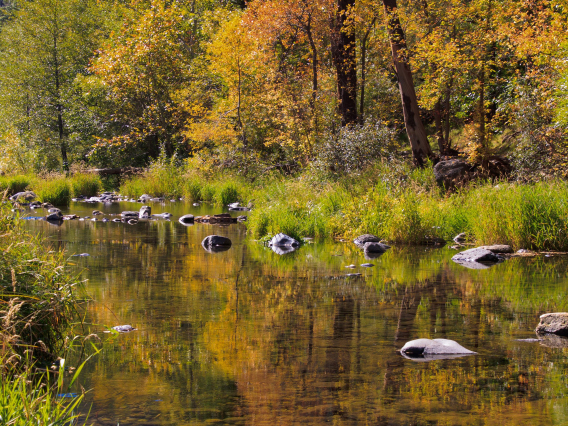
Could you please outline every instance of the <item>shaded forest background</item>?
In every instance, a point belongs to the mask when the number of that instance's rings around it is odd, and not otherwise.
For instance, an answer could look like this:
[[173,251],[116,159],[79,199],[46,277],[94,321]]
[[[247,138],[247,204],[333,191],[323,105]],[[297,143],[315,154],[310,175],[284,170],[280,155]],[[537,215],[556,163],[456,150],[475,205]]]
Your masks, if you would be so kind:
[[[509,157],[521,178],[567,173],[568,75],[566,64],[568,2],[541,0],[260,0],[244,1],[200,0],[176,1],[154,0],[0,0],[0,173],[33,173],[77,167],[147,166],[159,159],[181,164],[186,160],[203,167],[226,169],[253,176],[274,167],[291,173],[311,165],[335,174],[359,170],[370,162],[395,157],[413,158],[416,163],[458,151],[475,163],[497,154]],[[403,68],[409,71],[418,106],[413,110],[401,101]],[[408,126],[421,121],[428,139],[417,154]]]

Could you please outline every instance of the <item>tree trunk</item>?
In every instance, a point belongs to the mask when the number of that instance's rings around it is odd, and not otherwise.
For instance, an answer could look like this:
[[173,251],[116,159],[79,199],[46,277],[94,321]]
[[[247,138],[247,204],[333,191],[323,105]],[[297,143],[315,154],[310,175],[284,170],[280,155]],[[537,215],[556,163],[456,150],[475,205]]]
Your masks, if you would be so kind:
[[54,31],[53,38],[53,54],[54,66],[55,88],[57,119],[58,132],[60,149],[62,161],[63,170],[68,173],[69,171],[69,167],[67,153],[67,145],[64,136],[63,107],[61,103],[60,82],[60,74],[59,76],[60,69],[58,53],[57,31]]
[[305,28],[308,38],[312,55],[312,94],[310,102],[310,106],[312,115],[314,122],[314,126],[316,134],[318,133],[318,125],[316,105],[318,88],[318,75],[317,68],[318,64],[317,49],[313,38],[311,22],[312,20],[311,14],[308,18],[307,24]]
[[367,42],[368,38],[373,27],[376,21],[376,17],[374,17],[370,24],[361,41],[361,80],[359,117],[359,122],[361,125],[364,124],[364,106],[365,94],[366,72],[366,62]]
[[411,71],[407,58],[405,57],[406,45],[405,39],[398,15],[396,0],[383,0],[383,4],[388,21],[388,30],[395,69],[396,69],[404,116],[405,126],[412,150],[415,164],[422,167],[426,159],[433,158],[433,154],[429,145],[424,127],[420,117],[419,109]]
[[357,123],[357,107],[356,103],[357,89],[356,37],[349,21],[349,14],[351,10],[355,5],[355,0],[337,0],[336,22],[332,42],[332,55],[334,64],[336,69],[339,106],[339,111],[341,118],[341,125],[344,126]]
[[436,130],[436,136],[438,144],[440,155],[445,154],[447,145],[444,138],[444,134],[442,122],[442,111],[441,102],[439,98],[435,105],[433,112]]

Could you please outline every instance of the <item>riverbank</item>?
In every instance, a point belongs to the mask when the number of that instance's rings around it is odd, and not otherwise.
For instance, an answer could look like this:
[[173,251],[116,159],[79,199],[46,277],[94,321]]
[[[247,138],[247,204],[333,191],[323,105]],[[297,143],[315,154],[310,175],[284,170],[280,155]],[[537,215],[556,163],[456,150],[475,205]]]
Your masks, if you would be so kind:
[[[531,184],[478,181],[460,190],[449,193],[437,185],[431,168],[416,169],[403,162],[392,161],[375,166],[358,175],[336,177],[309,170],[295,176],[284,176],[278,173],[267,173],[251,181],[239,176],[220,173],[216,174],[170,165],[152,166],[147,172],[124,181],[117,190],[123,195],[133,198],[146,194],[154,197],[183,198],[188,201],[211,203],[220,207],[235,202],[252,207],[248,222],[248,231],[252,238],[258,239],[281,232],[298,239],[305,237],[324,238],[350,238],[367,232],[396,244],[430,244],[442,239],[449,242],[459,233],[466,233],[469,240],[476,244],[509,244],[515,249],[568,251],[568,183],[562,180],[551,180]],[[98,176],[78,174],[71,178],[33,179],[27,188],[33,190],[37,187],[39,200],[47,201],[45,194],[55,192],[52,188],[67,187],[69,196],[92,195],[104,187]]]
[[[24,231],[20,222],[12,219],[8,207],[3,205],[0,217],[0,251],[3,255],[0,259],[0,315],[2,322],[0,337],[1,382],[0,387],[0,414],[3,424],[19,425],[40,424],[67,424],[76,418],[75,410],[84,396],[78,395],[63,401],[57,395],[64,393],[69,383],[63,384],[63,375],[73,371],[66,368],[59,357],[63,356],[73,340],[67,337],[71,324],[78,319],[77,282],[67,269],[63,251],[54,251],[37,236],[33,236]],[[45,375],[49,370],[51,378]]]

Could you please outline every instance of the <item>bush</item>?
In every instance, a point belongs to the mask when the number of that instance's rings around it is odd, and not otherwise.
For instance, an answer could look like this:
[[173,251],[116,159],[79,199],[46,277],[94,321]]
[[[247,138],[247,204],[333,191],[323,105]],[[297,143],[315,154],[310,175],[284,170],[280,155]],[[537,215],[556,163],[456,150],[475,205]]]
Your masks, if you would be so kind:
[[369,122],[362,126],[343,127],[338,134],[328,135],[317,151],[317,158],[314,165],[317,169],[337,174],[351,173],[360,171],[382,158],[390,158],[400,147],[396,140],[394,132],[381,122],[373,123]]

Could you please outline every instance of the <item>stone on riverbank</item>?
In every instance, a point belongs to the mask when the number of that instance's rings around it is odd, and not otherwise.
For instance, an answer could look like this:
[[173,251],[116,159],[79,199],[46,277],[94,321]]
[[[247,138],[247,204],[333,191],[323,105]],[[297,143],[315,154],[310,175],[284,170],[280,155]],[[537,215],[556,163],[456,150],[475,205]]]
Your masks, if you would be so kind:
[[54,211],[49,212],[49,213],[45,218],[45,220],[50,221],[61,221],[63,220],[63,216],[61,211],[58,209],[49,209]]
[[540,321],[535,330],[536,334],[554,334],[562,336],[568,336],[568,312],[560,312],[558,313],[552,313],[544,314],[540,316]]
[[30,191],[25,191],[23,192],[19,192],[13,195],[9,198],[12,201],[33,201],[37,196],[34,192]]
[[438,162],[433,169],[435,178],[438,185],[443,186],[448,189],[468,181],[472,178],[474,171],[474,166],[461,159],[452,159],[450,160]]

